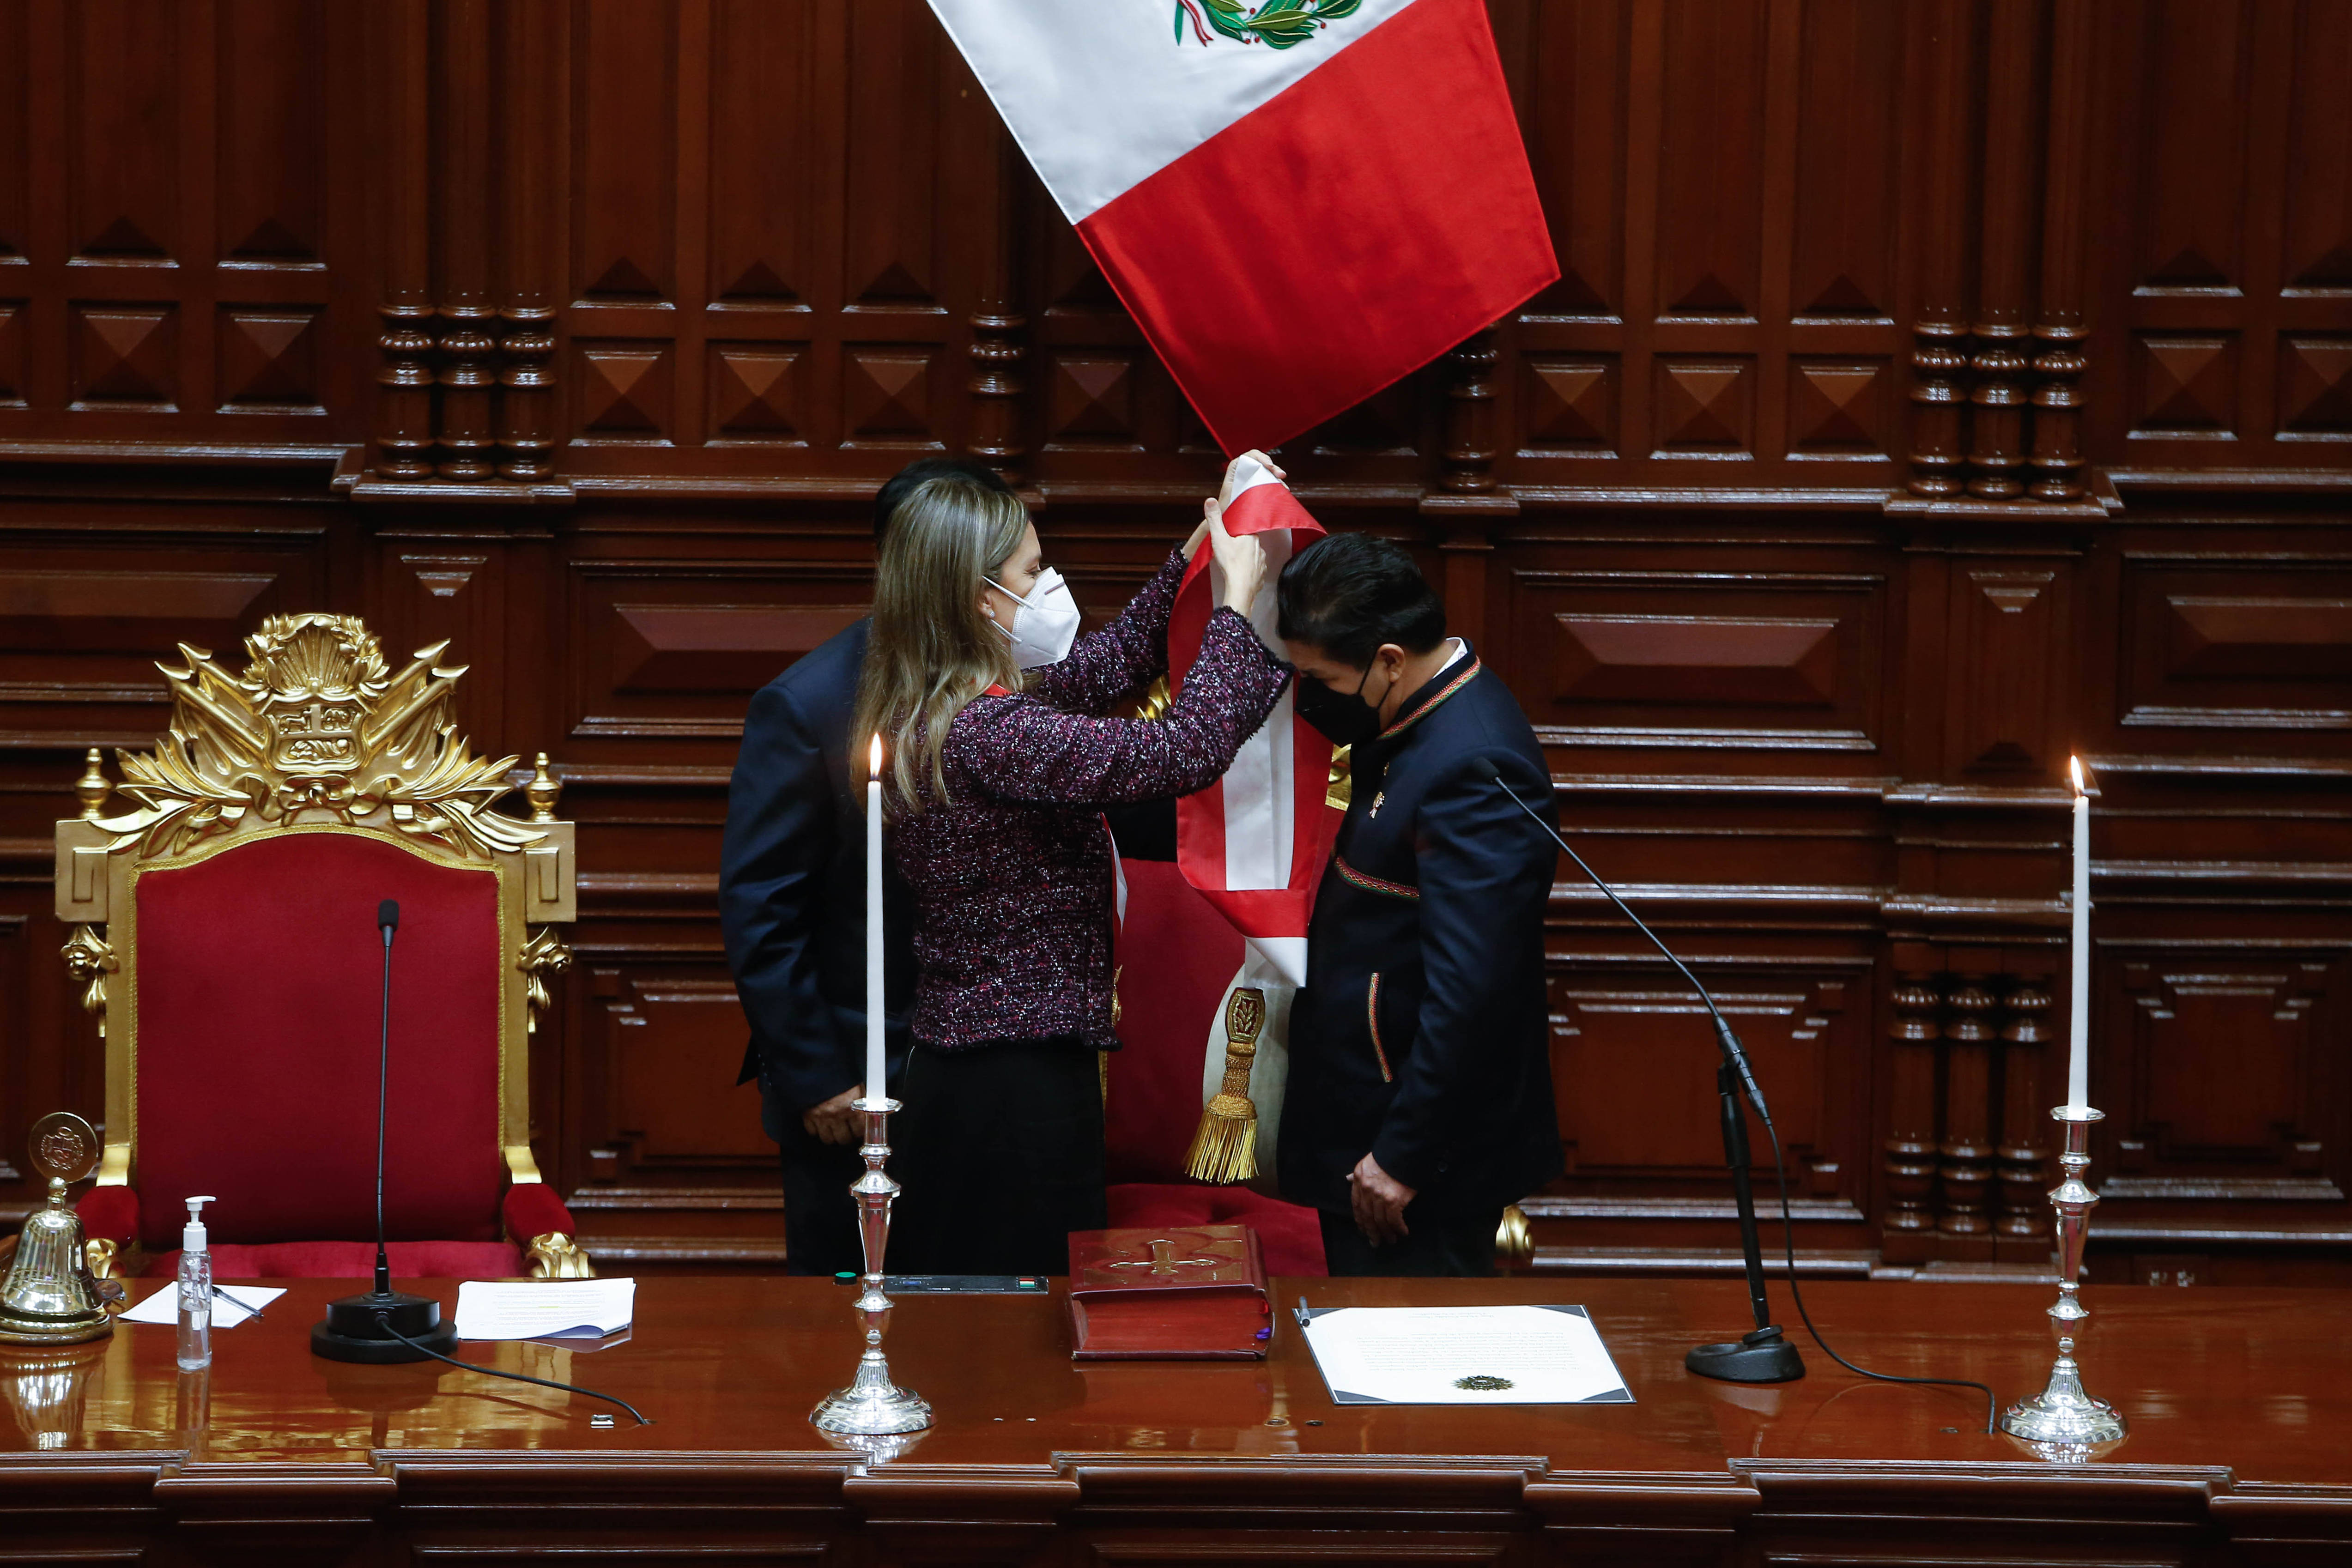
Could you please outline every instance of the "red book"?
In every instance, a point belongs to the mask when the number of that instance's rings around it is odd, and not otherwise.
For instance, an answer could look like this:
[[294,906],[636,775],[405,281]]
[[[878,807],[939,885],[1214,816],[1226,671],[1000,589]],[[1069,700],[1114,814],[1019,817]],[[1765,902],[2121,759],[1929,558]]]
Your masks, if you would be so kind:
[[1073,1329],[1073,1359],[1264,1359],[1274,1321],[1257,1236],[1244,1225],[1218,1225],[1180,1228],[1129,1228],[1071,1234],[1069,1307]]

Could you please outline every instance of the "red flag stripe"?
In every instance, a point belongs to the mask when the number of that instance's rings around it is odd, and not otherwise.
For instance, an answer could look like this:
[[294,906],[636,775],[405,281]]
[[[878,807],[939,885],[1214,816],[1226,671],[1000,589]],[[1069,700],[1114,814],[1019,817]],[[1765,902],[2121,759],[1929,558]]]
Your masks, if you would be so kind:
[[1559,276],[1481,0],[1418,0],[1265,104],[1096,211],[1076,226],[1105,274],[1224,449],[1269,448],[1355,404],[1505,314]]

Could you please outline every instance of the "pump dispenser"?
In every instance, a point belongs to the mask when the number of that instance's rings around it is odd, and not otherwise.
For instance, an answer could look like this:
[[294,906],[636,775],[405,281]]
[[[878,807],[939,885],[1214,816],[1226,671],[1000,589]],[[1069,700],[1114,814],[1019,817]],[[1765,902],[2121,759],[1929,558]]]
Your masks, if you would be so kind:
[[182,1371],[192,1372],[208,1368],[212,1354],[210,1339],[213,1284],[206,1228],[203,1221],[202,1206],[215,1199],[208,1195],[186,1198],[188,1209],[177,1273],[178,1333],[177,1337],[177,1364]]

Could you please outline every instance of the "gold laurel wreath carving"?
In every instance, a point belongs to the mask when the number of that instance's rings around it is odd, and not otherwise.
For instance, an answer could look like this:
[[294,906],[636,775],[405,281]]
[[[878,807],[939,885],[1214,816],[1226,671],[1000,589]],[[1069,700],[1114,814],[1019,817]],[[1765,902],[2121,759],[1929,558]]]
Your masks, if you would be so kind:
[[124,777],[120,792],[139,803],[134,810],[99,821],[118,851],[139,841],[144,854],[176,853],[212,834],[232,830],[250,813],[269,823],[318,814],[347,824],[381,816],[398,832],[435,841],[477,859],[537,842],[544,833],[488,809],[511,788],[504,779],[518,758],[477,759],[449,717],[453,687],[467,668],[437,665],[446,642],[419,650],[404,668],[391,674],[377,640],[357,617],[309,613],[268,617],[245,643],[248,667],[232,675],[206,651],[181,643],[184,669],[161,664],[173,703],[170,729],[152,754],[117,753]]

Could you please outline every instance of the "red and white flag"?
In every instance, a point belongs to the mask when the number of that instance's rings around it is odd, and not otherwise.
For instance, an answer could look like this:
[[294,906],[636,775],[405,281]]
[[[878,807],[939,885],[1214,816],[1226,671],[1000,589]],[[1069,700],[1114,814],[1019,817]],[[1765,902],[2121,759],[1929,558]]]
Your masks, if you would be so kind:
[[1226,453],[1272,447],[1358,402],[1496,319],[1559,276],[1482,0],[942,0],[930,3],[1103,272]]

